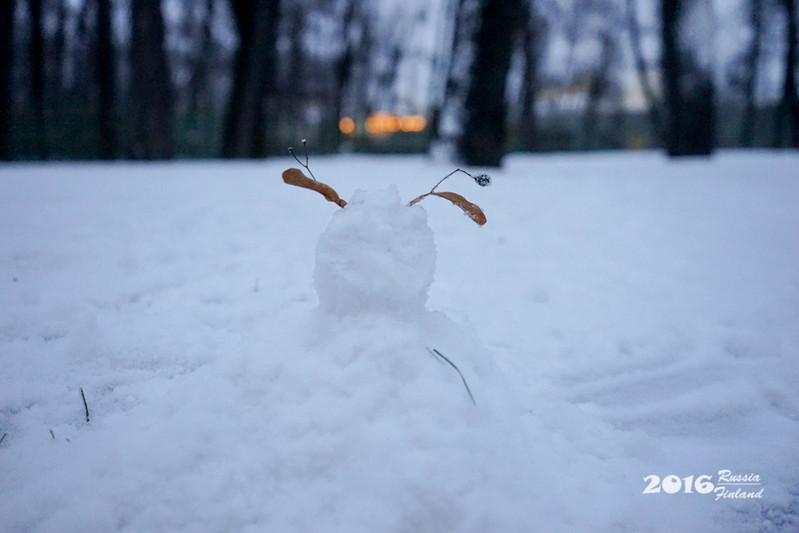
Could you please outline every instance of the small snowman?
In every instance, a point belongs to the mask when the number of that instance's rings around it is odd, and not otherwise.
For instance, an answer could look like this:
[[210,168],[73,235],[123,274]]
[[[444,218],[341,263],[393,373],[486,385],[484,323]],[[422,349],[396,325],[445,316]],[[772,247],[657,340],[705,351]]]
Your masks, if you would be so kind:
[[[430,195],[449,200],[480,226],[487,221],[481,209],[458,194],[436,190],[451,175],[464,172],[481,185],[488,185],[489,178],[456,170],[443,178],[429,191],[407,204],[402,202],[396,185],[377,191],[357,191],[347,203],[332,188],[314,178],[306,162],[296,159],[312,176],[308,177],[297,167],[282,173],[285,183],[313,190],[340,207],[318,240],[314,278],[319,305],[298,327],[303,331],[302,347],[281,371],[291,385],[292,426],[285,430],[304,442],[296,447],[311,452],[325,479],[334,479],[347,500],[340,502],[354,517],[364,508],[384,505],[387,513],[369,513],[367,530],[414,531],[438,530],[468,531],[467,524],[483,524],[482,530],[512,531],[531,501],[541,495],[532,493],[527,484],[512,481],[533,479],[538,468],[533,456],[527,453],[528,442],[524,416],[495,362],[471,328],[454,323],[445,313],[426,308],[428,291],[435,277],[436,247],[425,209],[418,203]],[[372,523],[376,516],[384,518],[386,523]]]
[[[303,162],[290,150],[296,160],[310,175],[297,168],[290,168],[283,173],[284,183],[316,191],[343,209],[334,214],[317,245],[314,283],[319,302],[315,331],[326,338],[317,341],[340,345],[336,353],[384,353],[383,358],[395,360],[385,364],[410,378],[424,372],[425,365],[430,365],[430,356],[444,363],[449,373],[457,372],[472,403],[476,402],[468,383],[455,361],[464,363],[466,374],[481,378],[497,374],[493,361],[482,348],[473,331],[456,325],[444,314],[426,309],[428,292],[434,278],[436,250],[433,233],[427,222],[427,213],[419,203],[430,195],[444,198],[459,208],[478,225],[486,224],[486,216],[478,206],[457,193],[437,190],[445,180],[459,172],[469,176],[481,187],[491,183],[486,174],[473,175],[459,168],[440,179],[430,190],[406,204],[402,203],[396,184],[379,191],[356,191],[349,203],[342,199],[332,187],[316,179],[309,167],[307,151]],[[447,357],[444,345],[456,351],[458,356]],[[338,338],[337,330],[349,332],[344,338]],[[374,338],[386,349],[376,348]]]

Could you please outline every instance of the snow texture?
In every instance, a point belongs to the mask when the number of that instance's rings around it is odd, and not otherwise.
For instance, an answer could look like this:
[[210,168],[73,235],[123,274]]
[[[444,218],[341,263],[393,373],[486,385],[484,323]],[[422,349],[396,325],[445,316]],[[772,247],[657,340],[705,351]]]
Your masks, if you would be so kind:
[[335,214],[331,223],[320,239],[317,249],[315,278],[315,285],[321,307],[331,314],[350,315],[368,311],[401,316],[417,315],[424,309],[429,288],[433,281],[435,266],[435,244],[432,231],[427,224],[426,212],[419,206],[409,207],[401,203],[396,185],[387,190],[373,192],[357,191],[345,210]]
[[[799,530],[799,393],[799,210],[799,157],[786,153],[727,153],[708,160],[668,161],[652,153],[603,156],[512,156],[487,190],[453,178],[446,185],[483,207],[489,222],[480,228],[447,201],[431,197],[410,208],[407,203],[453,169],[421,157],[322,156],[312,160],[315,172],[350,202],[343,209],[279,180],[288,158],[260,163],[83,164],[25,164],[0,166],[0,489],[0,530],[11,532],[146,531],[323,532],[736,531],[784,532]],[[763,498],[716,500],[716,493],[644,494],[646,476],[717,476],[722,469],[758,477]]]

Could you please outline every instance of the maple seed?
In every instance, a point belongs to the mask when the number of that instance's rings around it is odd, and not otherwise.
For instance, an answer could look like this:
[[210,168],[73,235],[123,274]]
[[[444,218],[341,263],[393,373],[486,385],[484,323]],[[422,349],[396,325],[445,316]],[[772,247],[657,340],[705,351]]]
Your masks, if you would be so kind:
[[467,216],[480,226],[484,225],[487,221],[486,217],[482,210],[475,204],[467,200],[462,196],[453,192],[434,192],[430,195],[438,196],[446,199],[462,209]]
[[440,197],[448,200],[455,205],[461,208],[467,216],[480,226],[484,225],[487,221],[486,217],[480,207],[469,201],[459,194],[451,192],[437,192],[435,189],[444,181],[451,176],[459,172],[463,173],[472,178],[479,186],[483,187],[490,184],[490,177],[486,174],[482,174],[475,176],[459,168],[444,176],[428,193],[420,195],[409,203],[409,206],[413,206],[426,197],[431,195]]
[[325,197],[329,201],[335,203],[343,208],[347,205],[345,200],[341,199],[334,189],[328,185],[317,180],[309,178],[304,175],[302,171],[296,168],[290,168],[282,173],[283,181],[287,184],[316,191]]

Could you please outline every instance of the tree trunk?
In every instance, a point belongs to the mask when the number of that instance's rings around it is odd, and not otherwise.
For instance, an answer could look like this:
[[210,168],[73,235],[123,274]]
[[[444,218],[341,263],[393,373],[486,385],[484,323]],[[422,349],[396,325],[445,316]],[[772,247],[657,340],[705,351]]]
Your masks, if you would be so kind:
[[31,36],[29,52],[29,59],[31,68],[30,89],[30,100],[35,132],[35,142],[34,153],[38,159],[48,159],[48,153],[45,110],[45,77],[46,63],[44,43],[45,37],[43,10],[43,0],[29,0],[31,31]]
[[521,0],[484,0],[480,13],[480,22],[475,41],[476,53],[472,70],[470,84],[464,107],[465,119],[464,129],[459,140],[458,147],[459,154],[466,164],[477,166],[500,166],[504,154],[506,131],[506,102],[505,98],[506,82],[512,53],[513,37],[519,19],[518,14],[523,11]]
[[132,143],[132,156],[137,159],[170,159],[174,153],[173,126],[173,98],[171,80],[164,44],[165,32],[160,0],[132,0],[132,41],[131,46],[132,62],[131,109],[133,126]]
[[450,85],[449,80],[457,46],[460,24],[459,14],[464,0],[446,0],[444,23],[437,28],[436,39],[436,48],[433,60],[433,68],[429,94],[430,108],[430,114],[428,124],[429,138],[432,146],[440,140],[441,130],[441,122],[445,104],[450,96]]
[[474,54],[472,45],[479,25],[479,19],[483,0],[449,0],[448,19],[452,27],[448,51],[444,53],[443,65],[439,71],[443,76],[443,82],[440,86],[440,90],[433,102],[431,118],[431,152],[445,151],[449,154],[462,132],[463,122],[463,109],[470,82],[469,77]]
[[708,38],[701,24],[710,24],[707,0],[661,0],[662,42],[662,69],[664,78],[666,111],[665,134],[665,146],[669,156],[710,155],[715,147],[714,87],[710,62],[707,57],[708,42],[695,40],[698,35]]
[[[351,33],[356,20],[357,0],[351,0],[345,9],[344,18],[342,22],[342,41],[344,45],[344,50],[334,64],[333,113],[330,127],[336,128],[332,135],[335,139],[335,145],[338,149],[344,140],[343,135],[339,130],[338,123],[343,116],[346,92],[351,80],[354,66],[357,43],[351,38]],[[295,54],[293,60],[300,60]]]
[[785,15],[787,19],[786,30],[786,55],[784,63],[784,77],[782,93],[778,113],[776,127],[777,129],[775,143],[778,147],[786,144],[786,136],[788,145],[794,148],[799,148],[799,95],[797,95],[797,61],[799,57],[799,46],[797,32],[797,13],[795,0],[782,0],[781,3],[785,10]]
[[204,11],[197,51],[191,62],[191,73],[188,85],[188,98],[187,111],[190,117],[195,118],[206,112],[209,103],[208,86],[211,57],[213,53],[213,40],[212,31],[214,8],[214,0],[205,0]]
[[523,77],[521,112],[520,138],[523,148],[528,151],[536,151],[538,147],[538,124],[536,112],[536,94],[539,88],[538,74],[541,55],[540,45],[543,41],[545,29],[545,21],[539,17],[535,11],[531,0],[525,0],[525,17],[526,23],[522,33],[522,44],[525,63]]
[[239,45],[236,55],[233,85],[226,119],[222,155],[228,158],[246,158],[261,157],[265,155],[264,99],[273,88],[276,68],[276,52],[275,47],[279,13],[279,0],[252,3],[245,0],[231,0],[234,15],[239,36]]
[[99,94],[98,125],[98,135],[99,157],[106,160],[115,159],[117,148],[116,116],[115,112],[116,98],[116,80],[115,55],[111,27],[111,11],[110,0],[98,0],[97,4],[96,79]]
[[763,0],[750,0],[749,9],[749,21],[752,32],[752,39],[744,59],[745,76],[744,85],[745,110],[740,135],[740,144],[745,147],[752,147],[754,143],[754,138],[756,114],[756,84],[758,79],[763,33]]
[[641,31],[636,6],[636,0],[627,0],[626,5],[626,13],[636,73],[643,93],[653,131],[657,140],[661,143],[664,135],[663,129],[662,104],[650,80],[648,73],[649,68],[644,57],[643,48],[641,41]]
[[588,89],[586,108],[583,120],[583,146],[587,149],[595,149],[601,146],[599,124],[599,111],[601,102],[606,96],[611,84],[610,73],[613,64],[615,52],[615,44],[609,31],[603,31],[600,36],[601,48],[599,63],[591,74]]
[[214,146],[217,141],[215,126],[215,115],[216,109],[212,102],[210,85],[212,68],[215,52],[213,33],[215,0],[205,0],[203,16],[199,38],[195,46],[196,50],[192,53],[190,78],[187,88],[187,100],[186,113],[191,129],[192,147],[205,157],[215,155]]
[[13,156],[13,98],[12,84],[13,60],[13,44],[14,16],[15,4],[14,0],[9,0],[0,3],[0,160],[10,160]]

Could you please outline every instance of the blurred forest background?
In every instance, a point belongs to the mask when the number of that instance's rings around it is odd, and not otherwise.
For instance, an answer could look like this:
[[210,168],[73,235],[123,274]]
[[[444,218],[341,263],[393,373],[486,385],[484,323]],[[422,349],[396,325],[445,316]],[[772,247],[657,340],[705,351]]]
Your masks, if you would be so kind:
[[305,137],[314,152],[444,152],[473,165],[499,165],[504,154],[515,151],[529,152],[659,148],[674,156],[710,154],[719,147],[799,148],[799,98],[796,0],[29,0],[0,0],[0,160],[227,158],[256,158],[285,153]]

